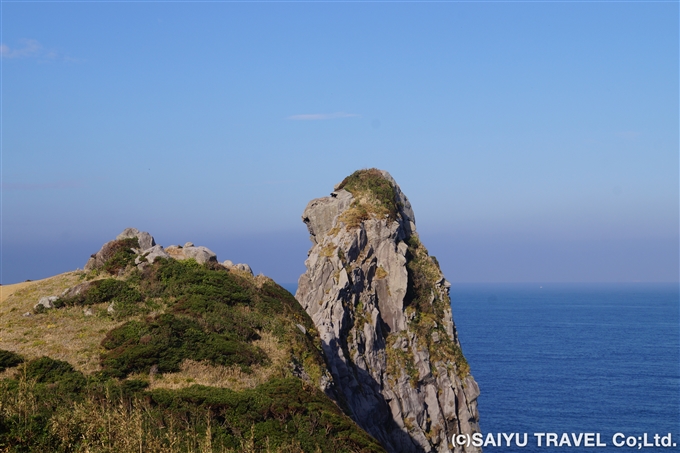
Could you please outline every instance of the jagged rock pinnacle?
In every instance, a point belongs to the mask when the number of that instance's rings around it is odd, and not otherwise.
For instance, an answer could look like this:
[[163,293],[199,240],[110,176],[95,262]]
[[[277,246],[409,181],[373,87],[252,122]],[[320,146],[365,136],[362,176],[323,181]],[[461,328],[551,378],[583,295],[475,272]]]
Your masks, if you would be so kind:
[[352,418],[391,452],[479,452],[479,448],[451,446],[451,436],[462,433],[469,434],[479,431],[477,407],[478,387],[462,354],[452,318],[448,291],[450,286],[443,276],[436,261],[419,241],[412,206],[389,173],[375,169],[357,171],[335,186],[331,196],[312,200],[303,212],[303,221],[308,227],[313,245],[305,262],[307,270],[299,279],[296,297],[312,318],[320,335],[335,387],[327,392],[350,410]]

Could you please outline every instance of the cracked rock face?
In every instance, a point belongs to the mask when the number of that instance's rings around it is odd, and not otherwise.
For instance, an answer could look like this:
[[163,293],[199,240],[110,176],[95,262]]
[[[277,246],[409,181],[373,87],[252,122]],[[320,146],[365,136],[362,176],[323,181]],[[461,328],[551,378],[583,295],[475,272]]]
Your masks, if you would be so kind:
[[340,404],[349,409],[352,418],[391,452],[480,452],[478,448],[451,445],[451,436],[458,434],[471,434],[479,431],[477,405],[479,390],[462,353],[451,314],[448,283],[443,276],[436,261],[419,241],[411,204],[388,172],[372,169],[356,172],[337,185],[331,196],[313,200],[307,206],[302,217],[308,228],[313,245],[305,262],[307,270],[299,279],[296,297],[312,318],[319,333],[335,386],[334,393]]

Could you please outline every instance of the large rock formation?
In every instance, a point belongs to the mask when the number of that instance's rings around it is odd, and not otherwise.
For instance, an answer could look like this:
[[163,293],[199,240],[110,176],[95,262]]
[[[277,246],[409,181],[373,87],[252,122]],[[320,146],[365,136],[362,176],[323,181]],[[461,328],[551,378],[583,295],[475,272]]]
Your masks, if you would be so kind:
[[337,185],[331,196],[312,200],[304,211],[303,220],[307,225],[313,244],[306,262],[307,271],[300,277],[296,297],[312,318],[319,332],[336,388],[327,390],[343,406],[349,408],[353,419],[392,452],[479,452],[479,448],[451,445],[451,439],[454,434],[479,432],[476,400],[480,392],[461,351],[451,313],[448,282],[444,278],[436,261],[419,241],[415,228],[415,218],[409,202],[388,172],[373,169],[356,172]]
[[[105,243],[97,253],[92,255],[84,266],[84,270],[88,271],[101,268],[118,253],[129,251],[134,255],[134,264],[141,269],[148,263],[152,263],[155,258],[171,258],[179,260],[192,259],[201,264],[209,262],[217,263],[216,254],[206,247],[202,246],[196,246],[188,241],[183,247],[172,245],[164,249],[162,245],[157,245],[154,238],[147,232],[142,232],[135,228],[126,228],[116,239]],[[131,244],[128,240],[134,240]]]

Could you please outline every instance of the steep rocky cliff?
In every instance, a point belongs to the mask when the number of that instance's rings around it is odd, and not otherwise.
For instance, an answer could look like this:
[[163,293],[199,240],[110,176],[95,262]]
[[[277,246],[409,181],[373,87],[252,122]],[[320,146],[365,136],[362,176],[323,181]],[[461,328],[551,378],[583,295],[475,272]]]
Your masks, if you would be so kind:
[[416,234],[414,213],[408,200],[388,172],[372,169],[358,171],[343,180],[329,197],[312,200],[305,209],[303,219],[309,230],[313,244],[306,262],[307,271],[300,277],[296,297],[312,318],[320,335],[334,383],[329,383],[328,394],[349,410],[353,419],[392,452],[478,452],[476,448],[451,446],[452,434],[479,432],[477,405],[479,390],[461,350],[450,308],[449,284],[443,276],[435,258],[430,256]]

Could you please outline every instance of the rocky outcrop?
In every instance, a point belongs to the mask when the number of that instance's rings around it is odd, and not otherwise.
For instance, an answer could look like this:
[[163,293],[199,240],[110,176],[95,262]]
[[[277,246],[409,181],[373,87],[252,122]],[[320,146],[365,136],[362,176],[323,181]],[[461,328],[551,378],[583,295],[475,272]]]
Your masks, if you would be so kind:
[[161,258],[168,259],[172,257],[164,250],[162,246],[158,245],[155,245],[150,248],[143,251],[142,255],[135,258],[135,263],[139,268],[145,261],[149,263],[153,263],[156,258]]
[[146,250],[156,245],[154,238],[147,232],[141,232],[135,228],[126,228],[123,232],[116,237],[116,240],[121,240],[131,238],[137,238],[140,250]]
[[305,262],[307,270],[299,279],[296,297],[312,318],[320,335],[340,404],[349,408],[352,418],[391,452],[479,452],[478,448],[451,445],[451,439],[454,434],[479,432],[476,398],[480,392],[462,353],[451,313],[448,285],[436,261],[419,241],[415,228],[415,218],[410,203],[388,172],[372,169],[356,172],[337,185],[331,196],[312,200],[304,211],[303,220],[308,228],[313,245]]
[[181,260],[186,259],[194,259],[201,264],[208,262],[217,262],[216,254],[206,247],[202,246],[195,246],[191,243],[186,243],[184,247],[176,246],[170,246],[164,251],[172,258]]
[[83,268],[87,271],[100,268],[122,247],[127,247],[125,239],[135,239],[134,243],[136,244],[135,252],[139,253],[152,247],[155,246],[155,239],[147,232],[142,232],[134,228],[126,228],[123,232],[116,237],[116,239],[105,243],[97,253],[91,256]]
[[[180,260],[193,259],[201,264],[212,262],[217,263],[217,255],[205,246],[195,246],[189,241],[183,246],[168,246],[165,250],[162,245],[157,245],[153,237],[147,232],[140,231],[135,228],[126,228],[115,240],[105,243],[97,253],[92,255],[84,267],[86,271],[102,268],[121,248],[128,249],[135,255],[134,262],[141,270],[147,263],[151,263],[157,258],[171,258]],[[239,264],[239,269],[250,269],[248,265]],[[126,241],[133,239],[131,243]]]
[[230,260],[226,260],[222,263],[222,266],[226,267],[228,269],[236,269],[247,273],[253,276],[253,272],[251,268],[248,264],[243,263],[239,263],[235,264]]
[[[153,237],[147,232],[142,232],[134,228],[127,228],[113,240],[104,244],[98,252],[90,257],[84,268],[85,271],[100,270],[123,277],[124,273],[135,265],[140,271],[158,258],[183,260],[192,259],[201,264],[212,263],[218,265],[216,254],[206,247],[202,246],[196,246],[189,241],[183,246],[170,245],[166,249],[156,243]],[[88,281],[66,289],[60,296],[42,297],[34,306],[34,312],[41,312],[48,309],[53,309],[59,300],[70,299],[77,297],[85,293],[94,283]],[[235,265],[227,259],[223,265],[226,269],[242,271],[252,275],[253,273],[249,265],[241,263]],[[112,301],[106,310],[110,313],[115,313],[115,305]],[[117,260],[116,266],[106,267],[112,260]]]
[[34,311],[37,311],[41,309],[50,309],[54,308],[54,302],[55,302],[60,298],[57,296],[47,296],[39,299],[38,303],[34,305]]

